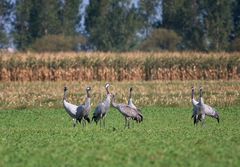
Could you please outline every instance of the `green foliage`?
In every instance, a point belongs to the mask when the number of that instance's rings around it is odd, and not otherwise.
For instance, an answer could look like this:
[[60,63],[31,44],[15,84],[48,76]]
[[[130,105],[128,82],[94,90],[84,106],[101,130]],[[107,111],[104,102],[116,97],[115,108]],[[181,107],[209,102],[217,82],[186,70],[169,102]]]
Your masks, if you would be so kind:
[[6,44],[7,44],[7,38],[5,33],[0,27],[0,48]]
[[[138,5],[139,5],[138,9],[139,15],[140,15],[142,19],[143,25],[142,29],[148,34],[149,30],[156,25],[153,24],[158,24],[159,20],[157,20],[156,15],[157,15],[157,11],[161,9],[161,1],[157,0],[150,0],[152,1],[144,0],[140,0]],[[158,7],[160,8],[157,8]]]
[[79,4],[83,3],[82,2],[82,0],[73,0],[69,1],[65,1],[64,6],[63,4],[62,11],[60,13],[60,17],[62,22],[63,30],[63,34],[68,35],[75,35],[76,33],[76,29],[75,31],[76,26],[80,20],[80,16],[78,15],[79,9]]
[[106,129],[101,129],[94,124],[88,124],[86,128],[83,128],[78,124],[76,128],[72,128],[72,121],[63,109],[42,109],[6,110],[0,112],[0,134],[0,165],[5,167],[12,166],[79,166],[113,166],[154,166],[220,166],[239,166],[240,160],[239,148],[240,140],[239,130],[240,125],[238,120],[240,111],[239,107],[219,108],[220,116],[220,125],[212,118],[207,117],[205,129],[200,126],[194,127],[191,118],[191,108],[179,108],[147,107],[142,109],[144,120],[140,125],[135,123],[133,128],[129,129],[124,129],[124,120],[121,114],[112,108],[106,118]]
[[233,11],[233,33],[232,31],[233,37],[233,41],[232,41],[230,49],[233,51],[239,51],[240,41],[239,42],[240,36],[240,9],[239,11],[240,5],[240,1],[238,0],[234,0],[232,5]]
[[26,50],[31,43],[36,39],[34,38],[40,37],[43,35],[44,31],[41,27],[46,25],[41,23],[42,19],[44,19],[42,12],[45,6],[45,5],[42,1],[30,0],[19,0],[21,1],[17,1],[16,8],[16,23],[14,24],[15,28],[15,32],[14,35],[15,43],[18,49],[25,50]]
[[116,0],[105,0],[101,1],[90,1],[90,4],[87,9],[86,24],[86,28],[90,36],[90,43],[94,46],[99,50],[104,51],[126,51],[131,50],[135,47],[136,43],[136,35],[137,31],[141,29],[141,19],[137,12],[137,9],[133,8],[127,7],[129,2],[130,1],[126,0],[120,2]]
[[237,38],[236,38],[232,41],[230,49],[233,51],[240,51],[240,37],[239,37]]
[[6,33],[7,33],[5,29],[6,28],[5,24],[7,23],[10,24],[11,22],[11,18],[10,13],[11,15],[11,10],[13,10],[14,6],[12,2],[8,0],[1,0],[0,3],[0,48],[6,48],[8,44],[9,41],[8,36]]
[[[18,1],[17,4],[16,14],[15,33],[15,42],[17,46],[20,50],[25,50],[29,48],[37,39],[41,38],[46,35],[55,35],[64,34],[64,36],[71,36],[75,35],[75,27],[79,19],[78,12],[79,2],[80,4],[81,0],[67,1],[62,7],[59,1],[53,0],[44,1],[42,0],[26,0],[22,1]],[[67,45],[66,48],[70,48]]]
[[199,18],[200,13],[199,4],[194,0],[195,1],[183,0],[164,0],[163,3],[163,27],[174,30],[176,32],[183,38],[181,45],[182,49],[191,49],[202,50],[204,49],[202,45],[203,41],[203,29],[201,21]]
[[229,43],[229,37],[232,29],[231,6],[232,2],[228,0],[217,0],[217,4],[215,0],[198,1],[180,0],[163,0],[163,26],[174,30],[178,33],[183,37],[182,47],[183,49],[206,50],[212,50],[216,51],[227,50]]
[[56,35],[46,35],[41,38],[37,39],[30,47],[33,51],[40,52],[48,52],[69,51],[77,50],[79,44],[85,44],[85,38],[81,36],[74,37],[70,36]]
[[141,50],[148,51],[152,51],[167,50],[172,51],[177,50],[177,46],[180,42],[181,41],[181,37],[178,36],[174,31],[165,29],[155,29],[147,39],[143,43],[141,47]]
[[231,4],[232,2],[228,0],[218,0],[216,4],[216,0],[205,0],[203,4],[201,4],[201,7],[206,10],[204,11],[207,13],[204,17],[204,25],[206,37],[207,42],[209,43],[208,45],[208,49],[218,51],[225,50],[228,48],[229,44],[229,36],[233,27],[232,18],[231,8]]

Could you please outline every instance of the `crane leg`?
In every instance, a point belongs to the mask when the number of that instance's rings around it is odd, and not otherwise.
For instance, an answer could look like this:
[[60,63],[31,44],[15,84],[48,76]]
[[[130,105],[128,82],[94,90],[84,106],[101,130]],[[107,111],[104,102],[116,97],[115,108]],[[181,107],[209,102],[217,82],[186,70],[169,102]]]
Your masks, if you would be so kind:
[[125,123],[124,128],[128,127],[127,126],[127,118],[125,116]]
[[105,117],[103,117],[103,127],[105,128],[106,127],[105,124]]
[[205,127],[205,114],[202,114],[202,127]]
[[75,127],[77,123],[77,119],[73,119],[73,127]]
[[100,129],[102,126],[102,120],[101,118],[99,122],[101,123],[99,123],[100,125]]
[[130,119],[128,119],[128,130],[130,127]]
[[85,119],[82,119],[82,125],[84,128],[86,124]]

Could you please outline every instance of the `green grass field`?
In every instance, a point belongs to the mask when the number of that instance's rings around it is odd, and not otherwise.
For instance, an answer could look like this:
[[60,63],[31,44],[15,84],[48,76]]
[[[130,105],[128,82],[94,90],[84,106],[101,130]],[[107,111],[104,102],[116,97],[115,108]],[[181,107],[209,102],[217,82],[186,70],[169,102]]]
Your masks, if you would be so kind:
[[221,119],[219,125],[216,120],[209,118],[206,119],[206,127],[197,126],[195,128],[191,119],[191,108],[185,107],[149,107],[143,108],[144,120],[142,124],[134,124],[134,127],[130,129],[124,129],[124,120],[121,114],[116,110],[112,109],[106,119],[106,128],[102,129],[94,124],[89,124],[84,129],[80,124],[75,128],[72,127],[72,121],[63,108],[57,109],[44,109],[40,108],[34,109],[14,110],[9,109],[0,111],[0,167],[25,166],[48,166],[80,166],[84,167],[89,166],[188,166],[214,166],[218,167],[235,166],[240,166],[240,107],[235,107],[228,107],[218,108]]

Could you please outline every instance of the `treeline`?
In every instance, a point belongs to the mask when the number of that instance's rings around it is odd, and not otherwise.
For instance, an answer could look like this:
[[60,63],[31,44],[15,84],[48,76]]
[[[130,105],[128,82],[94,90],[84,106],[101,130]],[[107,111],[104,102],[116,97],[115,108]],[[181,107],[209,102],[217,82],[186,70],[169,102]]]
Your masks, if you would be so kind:
[[230,54],[222,53],[215,53],[205,54],[196,52],[172,53],[168,52],[162,53],[148,53],[144,52],[128,53],[106,53],[102,52],[90,53],[82,52],[84,53],[70,53],[32,54],[34,53],[6,55],[0,58],[0,81],[67,81],[91,81],[95,80],[100,81],[115,81],[134,80],[138,81],[145,80],[147,81],[152,80],[229,80],[231,79],[240,80],[240,58],[239,53]]
[[[79,6],[84,2],[81,0],[73,0],[69,1],[65,0],[16,0],[16,2],[7,0],[0,1],[0,47],[8,46],[9,40],[12,41],[18,50],[29,50],[41,52],[46,51],[62,51],[85,50],[114,51],[131,51],[135,50],[150,51],[173,50],[217,51],[240,51],[240,0],[204,0],[200,1],[194,0],[139,0],[135,1],[131,0],[90,0],[85,12],[79,12]],[[6,35],[5,27],[6,23],[10,23],[11,31]]]

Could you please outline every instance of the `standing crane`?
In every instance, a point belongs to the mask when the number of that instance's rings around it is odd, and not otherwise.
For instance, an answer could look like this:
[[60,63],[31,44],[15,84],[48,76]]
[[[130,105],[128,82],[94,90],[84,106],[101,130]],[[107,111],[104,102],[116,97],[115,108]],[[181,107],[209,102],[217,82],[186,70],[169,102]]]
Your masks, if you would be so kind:
[[93,114],[92,121],[95,121],[96,125],[97,124],[99,120],[100,122],[100,128],[102,125],[102,119],[103,121],[103,125],[105,128],[105,118],[108,112],[109,112],[111,100],[111,95],[109,91],[109,88],[110,84],[108,83],[106,83],[105,87],[107,95],[107,96],[105,100],[105,101],[99,103],[95,109],[94,113]]
[[194,125],[195,125],[199,122],[197,121],[201,121],[201,117],[200,116],[198,117],[199,104],[198,106],[199,102],[194,99],[194,87],[192,87],[191,99],[193,107],[193,112],[192,117],[194,120]]
[[197,114],[197,115],[201,117],[202,123],[203,126],[205,122],[205,117],[208,116],[209,116],[216,119],[219,124],[219,115],[217,111],[215,111],[217,110],[208,105],[204,103],[204,101],[202,95],[202,87],[200,87],[200,97],[198,105],[199,107]]
[[[63,105],[66,111],[70,116],[71,117],[73,118],[73,127],[75,127],[77,123],[77,122],[81,122],[82,119],[84,119],[83,124],[84,127],[85,125],[85,121],[86,119],[89,123],[90,121],[90,120],[87,115],[86,113],[87,113],[86,107],[87,108],[89,108],[90,103],[90,99],[87,98],[85,104],[86,105],[81,105],[79,106],[72,104],[68,102],[67,102],[66,98],[67,90],[68,90],[66,86],[64,88]],[[89,86],[87,89],[86,88],[88,94],[91,89]]]
[[139,123],[143,121],[143,116],[138,110],[133,108],[126,104],[119,104],[115,103],[115,95],[112,95],[112,106],[118,110],[125,118],[125,129],[126,127],[130,128],[130,120],[132,119]]
[[[128,105],[132,108],[136,110],[142,115],[141,112],[141,110],[134,105],[132,101],[132,93],[133,89],[134,88],[130,87],[129,92],[129,96]],[[137,122],[138,122],[138,121],[137,120]]]
[[[87,95],[85,100],[85,104],[82,105],[83,107],[82,106],[83,110],[83,115],[82,120],[83,118],[83,124],[86,125],[86,120],[89,124],[90,123],[89,112],[90,114],[91,106],[91,97],[90,95],[91,87],[87,87],[86,89],[86,93]],[[81,123],[81,120],[80,121]]]

